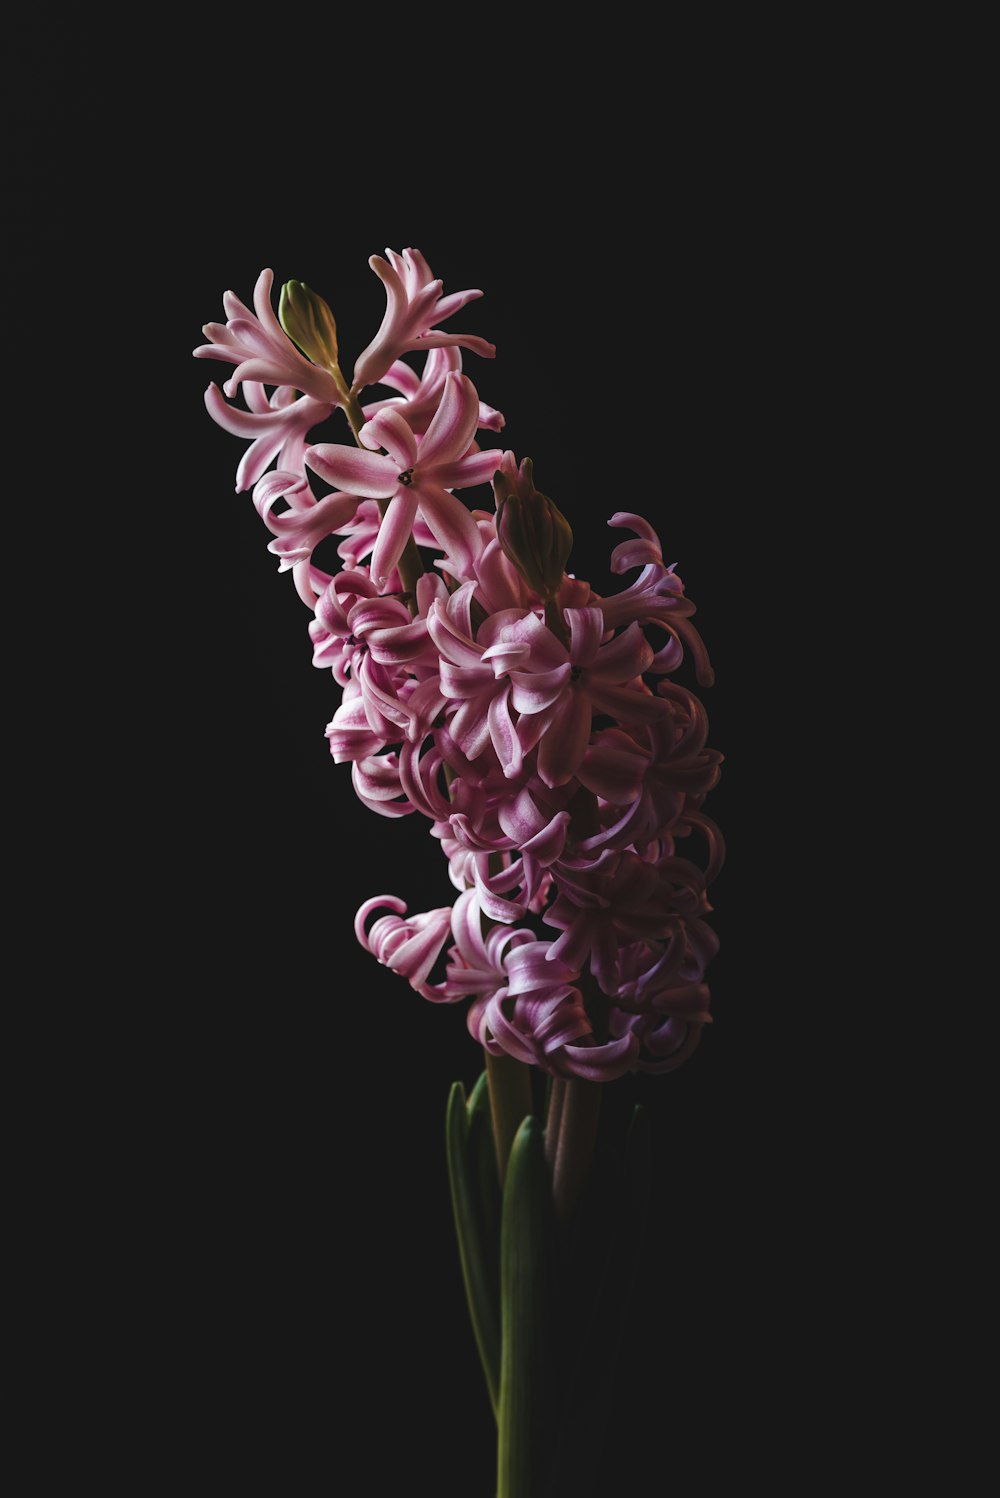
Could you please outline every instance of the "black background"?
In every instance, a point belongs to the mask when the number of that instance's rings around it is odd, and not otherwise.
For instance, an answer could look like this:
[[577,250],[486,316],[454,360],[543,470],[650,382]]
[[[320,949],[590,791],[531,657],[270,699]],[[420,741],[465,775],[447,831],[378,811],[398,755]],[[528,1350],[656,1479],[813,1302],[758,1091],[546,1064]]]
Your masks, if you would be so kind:
[[612,1121],[641,1099],[653,1112],[657,1180],[642,1296],[633,1311],[616,1395],[602,1492],[707,1491],[722,1461],[771,1475],[787,1457],[790,1408],[803,1421],[816,1375],[799,1344],[804,1309],[823,1299],[810,1187],[817,1149],[806,1104],[814,1065],[797,1012],[812,1001],[796,973],[808,933],[795,912],[797,854],[810,848],[817,795],[801,765],[809,712],[798,694],[813,654],[803,606],[774,557],[820,544],[801,520],[804,491],[829,484],[826,455],[811,442],[813,369],[805,329],[831,312],[810,255],[821,222],[806,207],[810,163],[762,100],[749,112],[681,114],[649,61],[612,68],[618,103],[591,79],[555,97],[515,48],[493,57],[488,84],[465,75],[460,58],[366,66],[366,42],[341,34],[329,104],[282,48],[234,56],[221,39],[162,40],[161,65],[116,78],[106,107],[107,63],[92,37],[77,59],[52,28],[40,35],[19,232],[29,255],[65,266],[68,238],[101,286],[90,307],[103,327],[110,382],[85,397],[114,407],[114,436],[95,439],[115,534],[96,536],[101,652],[100,817],[116,871],[87,935],[87,970],[108,985],[98,1024],[103,1083],[87,1099],[105,1149],[90,1201],[94,1232],[113,1245],[108,1338],[123,1368],[138,1463],[235,1487],[253,1473],[272,1491],[319,1491],[359,1464],[362,1492],[409,1491],[414,1473],[444,1498],[491,1492],[490,1420],[462,1299],[444,1170],[443,1117],[448,1085],[480,1069],[461,1009],[431,1009],[357,947],[350,924],[361,900],[391,890],[419,910],[452,900],[442,858],[417,818],[388,823],[361,809],[323,737],[339,692],[310,662],[308,615],[272,556],[249,497],[232,493],[241,443],[210,423],[201,392],[225,368],[189,358],[229,286],[248,302],[260,267],[305,280],[331,302],[347,366],[378,327],[384,297],[366,257],[416,244],[450,291],[477,285],[487,294],[455,320],[498,345],[495,362],[466,358],[466,371],[508,421],[496,444],[534,458],[537,479],[575,526],[574,571],[607,588],[611,512],[629,508],[651,518],[684,579],[718,676],[705,698],[725,771],[709,803],[731,849],[713,896],[722,949],[710,972],[716,1021],[690,1063],[667,1078],[625,1080],[608,1090]]

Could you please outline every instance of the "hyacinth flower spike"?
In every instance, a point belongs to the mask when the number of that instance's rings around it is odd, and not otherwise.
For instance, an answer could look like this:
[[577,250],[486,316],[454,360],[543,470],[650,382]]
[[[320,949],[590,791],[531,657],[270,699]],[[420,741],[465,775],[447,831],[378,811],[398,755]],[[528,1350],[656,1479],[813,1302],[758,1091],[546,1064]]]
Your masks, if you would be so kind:
[[[357,941],[411,993],[436,1005],[462,1005],[485,1071],[469,1097],[457,1082],[447,1103],[446,1150],[461,1271],[497,1434],[497,1498],[590,1498],[622,1319],[636,1271],[649,1184],[649,1132],[638,1115],[618,1153],[621,1169],[600,1182],[591,1172],[604,1088],[636,1073],[667,1074],[692,1057],[712,1018],[707,970],[717,949],[707,891],[724,859],[722,836],[703,806],[721,771],[702,702],[674,674],[690,666],[699,687],[714,677],[684,586],[649,519],[625,510],[614,512],[613,575],[635,574],[606,597],[569,571],[576,513],[537,490],[532,460],[479,445],[479,435],[505,427],[461,367],[461,349],[492,358],[492,343],[440,327],[481,292],[445,294],[420,251],[411,248],[369,261],[386,288],[386,316],[355,364],[352,386],[341,372],[336,323],[327,302],[298,280],[284,284],[276,317],[269,269],[259,275],[251,309],[226,292],[226,324],[208,324],[195,356],[233,365],[229,380],[204,394],[213,421],[248,444],[237,471],[309,616],[303,644],[336,693],[326,740],[364,806],[386,819],[423,818],[455,899],[414,913],[391,892],[363,899],[355,921]],[[343,410],[354,442],[309,442],[313,430]],[[459,494],[493,480],[494,508],[472,509]],[[380,383],[394,394],[360,403],[359,391]],[[339,568],[317,565],[335,537]],[[529,1083],[533,1073],[546,1079],[546,1104]],[[595,1221],[608,1224],[606,1238],[587,1237]],[[621,1456],[622,1493],[630,1490],[626,1453]],[[461,1475],[448,1474],[447,1490],[465,1490]]]

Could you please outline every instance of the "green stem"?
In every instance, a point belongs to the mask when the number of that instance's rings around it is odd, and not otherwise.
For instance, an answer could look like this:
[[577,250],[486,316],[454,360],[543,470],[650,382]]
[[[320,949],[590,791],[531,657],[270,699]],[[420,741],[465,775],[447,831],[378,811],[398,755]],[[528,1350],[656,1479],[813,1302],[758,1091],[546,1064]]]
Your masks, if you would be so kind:
[[554,1171],[561,1120],[564,1105],[567,1084],[565,1078],[552,1078],[545,1128],[545,1153],[550,1172]]
[[568,648],[570,644],[570,635],[563,616],[562,610],[553,596],[545,601],[545,624],[554,635]]
[[364,447],[360,439],[360,431],[366,420],[357,396],[348,387],[339,366],[331,371],[340,392],[343,402],[343,408],[358,447]]
[[603,1084],[574,1077],[565,1083],[565,1093],[560,1115],[558,1139],[553,1170],[553,1192],[556,1214],[560,1222],[567,1223],[572,1216],[591,1165],[597,1137]]
[[[557,1084],[563,1089],[558,1101],[553,1091],[553,1102],[558,1110],[555,1129],[546,1131],[546,1155],[552,1171],[554,1200],[558,1219],[565,1224],[571,1217],[590,1169],[597,1137],[603,1084],[574,1078]],[[601,1043],[607,1039],[610,1004],[592,973],[587,970],[579,980],[585,1008],[596,1040]]]
[[507,1055],[496,1057],[485,1051],[485,1056],[494,1136],[500,1180],[503,1184],[512,1144],[522,1121],[533,1112],[529,1069],[526,1065]]

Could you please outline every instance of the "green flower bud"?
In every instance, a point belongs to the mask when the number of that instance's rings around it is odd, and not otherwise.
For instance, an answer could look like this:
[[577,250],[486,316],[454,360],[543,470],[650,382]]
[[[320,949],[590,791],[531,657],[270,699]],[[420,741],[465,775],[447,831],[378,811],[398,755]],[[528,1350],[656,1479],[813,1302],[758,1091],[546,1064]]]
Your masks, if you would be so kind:
[[325,300],[313,291],[303,282],[293,280],[285,283],[281,291],[278,316],[283,330],[313,363],[332,371],[338,367],[338,347],[335,319]]
[[495,472],[493,483],[497,506],[497,535],[502,549],[531,588],[545,600],[552,598],[560,589],[573,541],[572,529],[554,502],[534,488],[532,460],[525,459],[516,471],[512,461]]

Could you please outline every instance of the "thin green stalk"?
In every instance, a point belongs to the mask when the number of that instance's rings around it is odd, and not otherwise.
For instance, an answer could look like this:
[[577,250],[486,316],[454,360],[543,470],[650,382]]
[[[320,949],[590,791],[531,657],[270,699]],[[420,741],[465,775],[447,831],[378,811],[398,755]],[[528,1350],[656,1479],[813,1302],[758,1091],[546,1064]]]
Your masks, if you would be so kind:
[[597,1137],[603,1084],[573,1077],[566,1082],[553,1169],[553,1192],[556,1214],[560,1222],[567,1223],[572,1216],[591,1165]]
[[492,1056],[487,1049],[485,1056],[494,1137],[500,1181],[504,1182],[511,1147],[522,1121],[533,1112],[529,1067],[509,1056]]
[[559,1137],[560,1126],[567,1084],[564,1078],[553,1078],[550,1090],[545,1129],[545,1153],[550,1172],[554,1170]]

